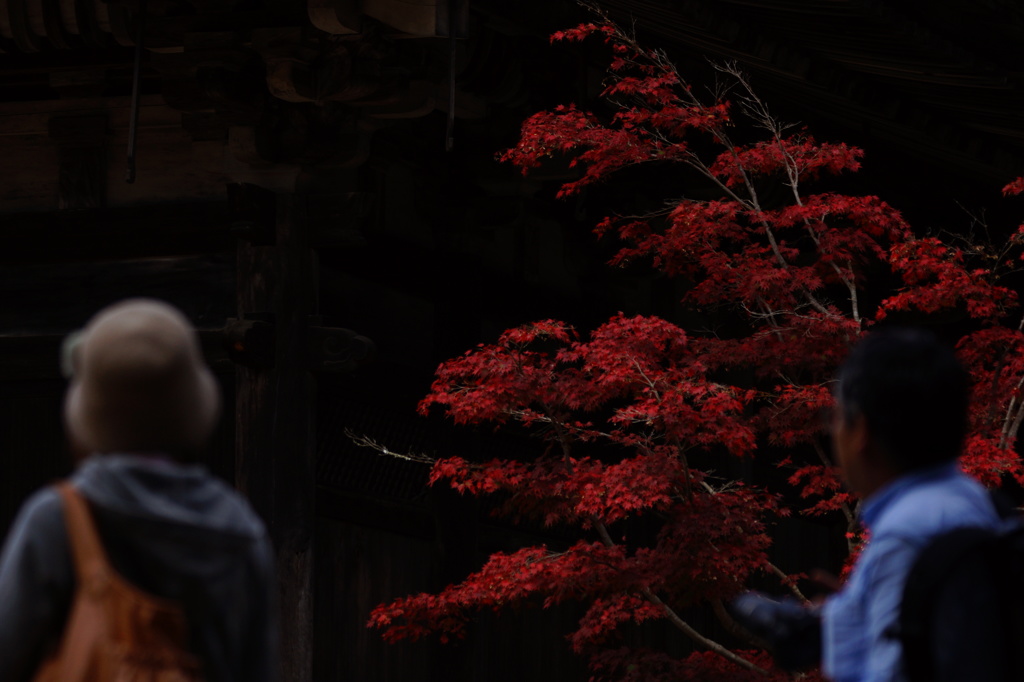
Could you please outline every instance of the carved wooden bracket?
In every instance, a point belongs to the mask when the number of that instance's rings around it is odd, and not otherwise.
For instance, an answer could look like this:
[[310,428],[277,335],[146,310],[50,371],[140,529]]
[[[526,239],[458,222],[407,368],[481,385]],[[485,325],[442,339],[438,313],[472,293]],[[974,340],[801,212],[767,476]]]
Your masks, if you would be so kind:
[[231,126],[256,124],[260,118],[263,105],[267,97],[262,59],[259,54],[243,43],[236,33],[229,31],[192,32],[186,36],[182,50],[177,52],[159,52],[150,54],[148,64],[161,75],[161,94],[168,105],[182,112],[182,125],[194,140],[225,139]]
[[319,29],[334,35],[346,35],[359,33],[361,29],[362,14],[359,0],[307,0],[307,8],[308,16],[312,24]]
[[324,40],[321,35],[308,35],[309,31],[295,27],[256,29],[252,34],[252,48],[262,56],[265,65],[267,90],[276,98],[287,102],[300,103],[313,102],[317,103],[336,102],[360,106],[387,104],[401,100],[411,85],[409,77],[386,76],[383,65],[392,49],[388,43],[375,35],[349,40]]
[[308,330],[309,338],[309,354],[307,360],[309,369],[318,372],[344,373],[352,371],[369,363],[375,355],[375,346],[371,340],[349,329],[330,327],[310,326]]
[[263,28],[253,31],[252,46],[263,58],[266,68],[266,84],[272,96],[285,101],[294,102],[315,101],[316,95],[310,64],[318,55],[317,45],[304,39],[302,29],[298,27],[286,27],[282,28]]

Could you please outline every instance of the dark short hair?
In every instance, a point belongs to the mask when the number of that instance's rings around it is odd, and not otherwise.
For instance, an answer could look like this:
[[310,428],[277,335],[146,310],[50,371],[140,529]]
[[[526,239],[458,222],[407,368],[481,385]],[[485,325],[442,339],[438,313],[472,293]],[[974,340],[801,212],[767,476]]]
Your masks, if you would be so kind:
[[856,345],[840,369],[836,394],[847,421],[861,415],[865,419],[870,435],[897,469],[907,471],[953,460],[960,455],[966,431],[969,383],[967,374],[950,347],[942,343],[931,333],[923,329],[892,327],[871,332]]

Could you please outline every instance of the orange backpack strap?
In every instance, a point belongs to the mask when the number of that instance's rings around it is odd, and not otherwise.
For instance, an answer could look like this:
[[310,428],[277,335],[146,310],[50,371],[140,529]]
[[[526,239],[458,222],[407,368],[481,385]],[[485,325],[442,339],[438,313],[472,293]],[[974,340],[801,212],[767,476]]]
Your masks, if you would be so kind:
[[202,664],[188,649],[188,622],[180,605],[141,591],[126,581],[112,568],[102,545],[87,500],[67,481],[56,485],[64,506],[65,522],[78,585],[59,649],[40,668],[33,682],[87,682],[111,680],[161,682],[199,682],[202,678]]
[[91,665],[98,642],[107,636],[107,613],[96,598],[107,586],[110,575],[104,552],[85,500],[69,482],[63,481],[55,485],[63,503],[66,531],[77,583],[75,594],[59,647],[40,666],[32,682],[84,682],[93,678],[94,669]]
[[84,497],[66,480],[56,486],[64,504],[65,522],[77,580],[80,586],[86,586],[109,575],[109,565],[90,511]]

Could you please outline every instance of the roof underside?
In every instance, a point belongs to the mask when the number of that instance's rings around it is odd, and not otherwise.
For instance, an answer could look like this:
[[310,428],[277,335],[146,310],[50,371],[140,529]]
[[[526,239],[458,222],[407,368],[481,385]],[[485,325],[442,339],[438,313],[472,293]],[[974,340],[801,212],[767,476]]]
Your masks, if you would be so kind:
[[[839,129],[888,145],[918,159],[985,182],[1000,183],[1024,172],[1024,74],[1019,53],[1024,42],[1024,5],[1014,0],[833,0],[818,2],[791,0],[604,0],[602,4],[617,20],[633,24],[646,40],[666,49],[675,58],[735,60],[772,99],[802,117],[834,123]],[[0,10],[0,102],[51,98],[55,87],[72,92],[85,66],[105,73],[105,93],[124,95],[129,87],[132,58],[130,17],[137,4],[123,0],[80,0],[75,7],[103,6],[105,24],[93,22],[77,36],[62,34],[45,8],[71,6],[57,0],[5,0]],[[191,31],[235,30],[241,33],[279,21],[308,22],[309,9],[301,2],[192,3],[167,1],[150,5],[150,34],[163,41],[184,41]],[[517,35],[526,30],[541,36],[574,5],[570,0],[468,0],[471,12],[487,19],[487,29]],[[335,9],[369,4],[334,0]],[[317,0],[316,7],[332,5],[332,0]]]

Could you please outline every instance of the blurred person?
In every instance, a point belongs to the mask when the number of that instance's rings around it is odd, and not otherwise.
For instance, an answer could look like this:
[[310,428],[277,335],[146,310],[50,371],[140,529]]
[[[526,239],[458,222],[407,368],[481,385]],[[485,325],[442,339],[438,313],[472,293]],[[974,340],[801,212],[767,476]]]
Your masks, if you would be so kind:
[[[907,576],[921,551],[935,538],[954,529],[970,527],[996,530],[1004,523],[988,490],[961,470],[958,462],[967,429],[969,379],[952,351],[925,330],[888,327],[868,334],[852,351],[839,371],[832,424],[833,452],[848,489],[860,496],[859,517],[870,538],[851,570],[848,581],[819,605],[809,606],[790,599],[775,600],[757,593],[746,593],[733,602],[730,609],[740,623],[770,644],[782,668],[797,669],[820,663],[826,677],[837,682],[885,682],[906,680],[899,617]],[[948,662],[937,679],[963,680],[1000,679],[988,677],[976,655],[984,642],[969,642],[967,637],[943,654]],[[963,666],[973,671],[968,677],[961,677]]]
[[[150,299],[131,299],[103,309],[65,343],[62,364],[70,379],[64,401],[64,418],[70,446],[78,462],[69,482],[89,511],[112,570],[144,593],[179,604],[187,622],[187,647],[195,656],[207,682],[269,682],[275,678],[277,644],[272,551],[264,526],[246,500],[194,461],[213,431],[220,412],[220,389],[203,361],[194,330],[183,315],[170,305]],[[78,587],[62,496],[55,485],[39,490],[22,505],[0,555],[0,681],[19,682],[32,679],[41,663],[58,647]]]

